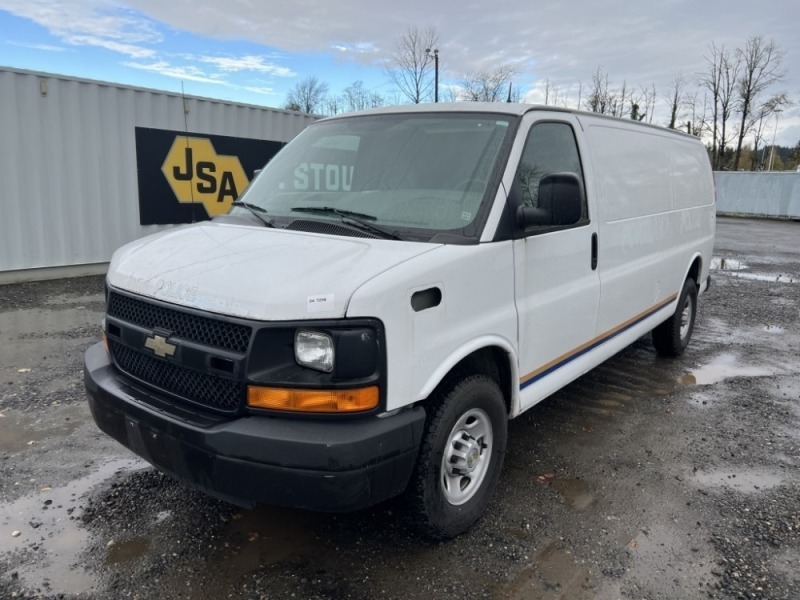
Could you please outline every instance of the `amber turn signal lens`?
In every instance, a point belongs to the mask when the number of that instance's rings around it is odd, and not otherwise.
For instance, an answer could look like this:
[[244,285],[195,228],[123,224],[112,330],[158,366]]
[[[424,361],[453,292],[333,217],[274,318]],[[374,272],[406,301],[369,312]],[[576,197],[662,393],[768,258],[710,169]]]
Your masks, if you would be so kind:
[[287,411],[317,413],[350,413],[371,410],[378,406],[379,398],[379,390],[377,386],[372,386],[363,388],[334,390],[328,389],[293,389],[250,386],[248,390],[247,403],[248,407]]

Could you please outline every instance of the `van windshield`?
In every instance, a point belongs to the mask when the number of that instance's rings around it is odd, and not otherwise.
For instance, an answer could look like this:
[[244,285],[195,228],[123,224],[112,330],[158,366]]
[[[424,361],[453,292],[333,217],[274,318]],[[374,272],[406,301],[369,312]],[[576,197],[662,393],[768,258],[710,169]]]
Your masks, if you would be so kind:
[[479,236],[495,194],[510,141],[516,128],[516,117],[506,115],[449,113],[417,114],[388,114],[341,118],[312,124],[275,156],[240,198],[241,202],[264,210],[263,216],[276,226],[293,228],[294,222],[329,221],[343,223],[374,236],[427,241],[443,233],[474,239]]

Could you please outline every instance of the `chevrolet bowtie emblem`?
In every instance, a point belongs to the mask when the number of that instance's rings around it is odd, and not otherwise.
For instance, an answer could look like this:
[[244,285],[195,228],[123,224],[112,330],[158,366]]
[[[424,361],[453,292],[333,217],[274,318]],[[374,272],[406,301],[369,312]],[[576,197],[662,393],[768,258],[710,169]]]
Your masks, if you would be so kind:
[[147,348],[151,349],[155,355],[163,358],[174,354],[177,346],[168,342],[166,338],[159,335],[155,334],[151,337],[146,338],[144,345]]

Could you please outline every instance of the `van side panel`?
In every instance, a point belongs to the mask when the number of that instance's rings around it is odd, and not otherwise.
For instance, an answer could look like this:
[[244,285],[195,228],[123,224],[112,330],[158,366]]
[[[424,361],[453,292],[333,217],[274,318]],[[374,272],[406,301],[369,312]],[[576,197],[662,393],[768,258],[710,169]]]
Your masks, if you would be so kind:
[[701,143],[685,136],[619,123],[611,124],[583,116],[595,179],[593,188],[599,209],[599,261],[601,296],[597,330],[597,336],[604,336],[635,315],[644,314],[668,301],[670,310],[659,312],[665,319],[672,313],[687,272],[695,255],[703,256],[701,281],[706,278],[713,246],[714,221],[713,188],[710,167]]
[[[356,289],[347,308],[347,317],[369,316],[380,319],[385,326],[387,345],[387,363],[392,366],[388,377],[387,410],[397,409],[426,398],[453,365],[469,353],[487,345],[499,347],[511,354],[510,363],[517,364],[517,316],[514,300],[514,264],[511,241],[476,245],[444,245],[426,254],[423,260],[408,260],[373,278]],[[434,300],[413,307],[414,294],[429,295]],[[516,380],[516,369],[512,369]]]

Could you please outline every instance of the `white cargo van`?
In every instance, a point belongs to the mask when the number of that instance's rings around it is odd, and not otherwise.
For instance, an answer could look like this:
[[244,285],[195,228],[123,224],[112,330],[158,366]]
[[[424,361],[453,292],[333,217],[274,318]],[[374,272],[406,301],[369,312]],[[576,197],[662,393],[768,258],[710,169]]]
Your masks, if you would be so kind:
[[498,481],[506,445],[507,422],[650,331],[659,354],[680,355],[691,337],[699,294],[707,287],[715,225],[713,178],[704,146],[694,137],[640,123],[539,106],[466,103],[382,109],[321,120],[307,128],[266,166],[227,216],[155,235],[125,246],[114,255],[108,272],[105,341],[85,353],[85,382],[97,426],[164,472],[217,496],[239,504],[270,503],[327,511],[353,511],[405,492],[410,515],[423,533],[439,538],[457,535],[480,518]]

